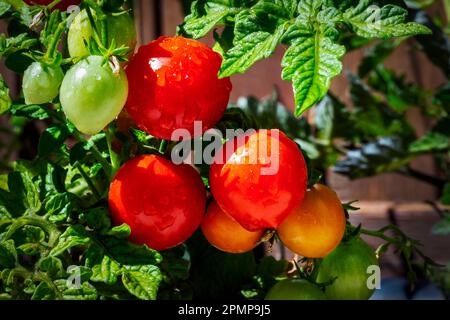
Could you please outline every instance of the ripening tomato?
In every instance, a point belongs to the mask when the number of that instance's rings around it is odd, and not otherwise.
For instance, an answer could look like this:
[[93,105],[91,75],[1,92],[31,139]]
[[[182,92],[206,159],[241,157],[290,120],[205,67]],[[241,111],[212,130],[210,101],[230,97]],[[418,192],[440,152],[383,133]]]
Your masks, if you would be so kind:
[[302,256],[312,258],[317,258],[324,257],[338,246],[345,232],[346,221],[345,214],[340,201],[335,192],[329,188],[320,184],[316,184],[306,192],[304,200],[301,203],[277,228],[277,232],[284,245],[292,251]]
[[[114,39],[115,44],[117,47],[126,46],[131,54],[134,50],[136,43],[136,32],[133,19],[129,13],[124,13],[119,15],[107,15],[106,18],[108,41],[109,46]],[[87,14],[85,10],[83,10],[75,17],[70,26],[67,40],[69,53],[72,58],[88,56],[90,54],[86,45],[93,36],[93,30]],[[97,28],[100,28],[100,24],[98,24]]]
[[41,104],[50,102],[58,96],[60,86],[64,76],[64,74],[60,66],[53,66],[47,65],[37,62],[33,62],[24,72],[22,87],[26,104]]
[[265,300],[326,300],[326,297],[322,290],[316,285],[306,280],[302,279],[286,279],[279,282],[270,289],[265,298]]
[[119,115],[125,104],[128,92],[128,85],[126,76],[122,69],[116,74],[102,56],[90,56],[76,63],[66,74],[63,80],[60,90],[60,99],[62,107],[67,117],[75,126],[81,132],[87,134],[95,134],[99,132]]
[[230,253],[243,253],[252,250],[257,244],[264,234],[264,230],[254,231],[249,231],[244,228],[236,221],[220,208],[214,200],[208,207],[207,213],[202,222],[201,229],[204,235],[211,245],[222,251]]
[[229,78],[218,79],[217,75],[221,65],[222,59],[220,55],[205,45],[198,41],[181,37],[161,37],[141,47],[128,64],[126,70],[130,86],[130,92],[127,103],[127,110],[140,129],[158,138],[171,140],[175,129],[185,129],[192,137],[194,133],[194,121],[201,121],[200,131],[197,135],[214,126],[221,117],[226,109],[232,85]]
[[[66,11],[69,6],[74,5],[79,5],[81,2],[81,0],[61,0],[54,8],[62,11]],[[46,6],[50,4],[56,0],[23,0],[29,5],[41,5]]]
[[373,249],[361,239],[354,239],[342,243],[332,252],[323,259],[320,264],[318,269],[317,278],[317,283],[325,283],[335,279],[331,285],[325,287],[325,293],[328,299],[339,300],[364,300],[369,299],[372,295],[375,289],[369,288],[368,283],[372,285],[369,278],[374,272],[368,268],[372,266],[378,267],[378,262]]
[[175,246],[187,240],[199,226],[204,214],[206,202],[206,191],[201,178],[197,171],[189,165],[175,165],[171,161],[155,155],[141,155],[125,163],[118,172],[110,185],[109,198],[109,205],[113,222],[117,225],[125,223],[131,227],[131,235],[130,240],[139,244],[146,244],[150,247],[157,250],[164,250]]
[[307,185],[307,168],[301,152],[297,145],[279,130],[260,130],[252,133],[239,136],[225,143],[215,156],[210,172],[210,184],[213,195],[220,207],[248,230],[253,231],[266,228],[276,228],[287,217],[303,198]]

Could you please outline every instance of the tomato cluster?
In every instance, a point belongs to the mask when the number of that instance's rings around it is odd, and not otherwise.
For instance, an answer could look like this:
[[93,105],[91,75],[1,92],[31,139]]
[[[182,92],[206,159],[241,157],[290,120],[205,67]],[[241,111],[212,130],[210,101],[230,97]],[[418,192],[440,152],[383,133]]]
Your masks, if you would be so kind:
[[[126,222],[131,228],[130,240],[157,250],[165,250],[184,243],[199,227],[210,244],[218,249],[230,253],[243,253],[251,250],[275,231],[285,246],[298,255],[309,258],[324,258],[317,270],[317,283],[331,283],[323,289],[304,279],[287,279],[278,283],[267,295],[267,299],[319,299],[332,298],[368,299],[372,293],[365,285],[367,266],[378,264],[372,249],[361,240],[353,240],[341,243],[346,226],[346,219],[341,202],[333,190],[319,183],[307,189],[308,171],[305,160],[297,144],[280,131],[273,129],[248,132],[229,140],[217,151],[210,169],[211,202],[207,206],[207,191],[200,175],[193,166],[177,165],[160,155],[140,155],[126,162],[118,171],[110,185],[108,201],[113,221],[118,225]],[[220,55],[199,41],[178,37],[162,37],[140,48],[134,56],[135,32],[131,17],[127,14],[107,17],[108,42],[129,47],[131,58],[124,68],[105,57],[91,54],[89,45],[94,33],[86,14],[83,10],[76,17],[70,28],[68,38],[69,53],[77,62],[64,75],[60,66],[48,66],[39,62],[34,63],[25,71],[23,88],[26,103],[50,103],[59,93],[61,105],[67,117],[81,133],[97,134],[122,113],[117,126],[133,124],[154,137],[179,141],[176,131],[195,137],[216,124],[222,116],[227,106],[232,86],[229,78],[219,79],[217,75],[222,61]],[[63,9],[76,1],[63,1],[56,8]],[[26,1],[30,3],[47,5],[49,1]],[[196,130],[197,120],[201,127]]]

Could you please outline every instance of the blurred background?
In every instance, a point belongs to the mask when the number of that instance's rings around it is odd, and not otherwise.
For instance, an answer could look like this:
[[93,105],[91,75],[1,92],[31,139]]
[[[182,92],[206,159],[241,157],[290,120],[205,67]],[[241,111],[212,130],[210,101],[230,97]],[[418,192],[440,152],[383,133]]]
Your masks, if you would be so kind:
[[[360,200],[353,205],[361,209],[351,214],[351,221],[355,224],[362,223],[366,229],[376,229],[391,223],[397,224],[411,237],[420,240],[424,245],[424,252],[439,263],[446,264],[450,262],[450,235],[433,235],[432,228],[440,219],[439,210],[443,210],[442,206],[436,204],[434,208],[429,202],[436,203],[442,192],[432,180],[427,182],[397,173],[384,173],[376,176],[352,180],[342,175],[333,172],[332,168],[327,171],[325,176],[327,183],[333,187],[343,201]],[[236,75],[232,77],[233,88],[231,102],[235,102],[241,97],[250,95],[260,99],[270,96],[275,89],[278,93],[280,101],[290,110],[294,110],[294,101],[290,82],[281,80],[281,71],[280,62],[285,49],[280,47],[271,58],[258,62],[244,75]],[[138,45],[147,43],[161,35],[175,36],[176,26],[182,23],[184,15],[189,9],[190,1],[174,0],[134,0],[136,27],[138,31]],[[413,50],[416,45],[414,38],[403,42],[386,61],[385,66],[405,76],[406,81],[417,85],[427,90],[434,90],[446,84],[448,80],[441,70],[427,58],[421,50]],[[38,133],[45,127],[45,123],[33,122],[25,125],[21,131],[17,132],[16,140],[8,150],[2,149],[1,159],[5,161],[18,157],[29,159],[34,157],[38,140]],[[382,275],[386,280],[385,287],[393,287],[392,291],[377,293],[375,297],[405,298],[402,288],[406,287],[404,261],[389,251],[382,259]],[[356,73],[360,62],[367,52],[366,47],[352,51],[344,57],[344,73],[333,80],[331,91],[334,95],[351,107],[352,103],[347,72]],[[434,158],[429,155],[423,155],[412,161],[410,168],[427,177],[435,177],[441,181],[445,179]],[[407,118],[419,137],[427,132],[434,123],[417,108],[408,108]],[[11,96],[19,95],[20,76],[12,73],[5,68],[2,61],[0,67],[1,72],[11,89]],[[434,5],[427,9],[428,16],[440,21],[446,21],[444,1],[436,1]],[[434,287],[424,282],[420,298],[438,298],[443,296]],[[275,246],[272,252],[275,256],[289,258],[291,254]],[[9,119],[1,117],[0,128],[12,128]],[[213,47],[214,43],[212,35],[200,40]],[[314,121],[314,110],[305,115],[310,122]],[[7,138],[0,130],[0,143],[8,143]],[[370,237],[368,241],[375,246],[380,243]],[[6,26],[0,26],[3,32]]]

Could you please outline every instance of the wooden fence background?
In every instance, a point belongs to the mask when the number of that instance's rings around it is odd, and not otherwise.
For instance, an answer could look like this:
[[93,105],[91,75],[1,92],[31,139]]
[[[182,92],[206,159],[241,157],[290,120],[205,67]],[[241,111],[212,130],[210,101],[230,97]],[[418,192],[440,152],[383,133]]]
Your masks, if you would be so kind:
[[[372,228],[391,222],[393,218],[389,213],[396,212],[394,218],[398,220],[398,224],[413,236],[423,241],[428,254],[442,262],[450,261],[449,237],[435,237],[430,234],[431,227],[439,219],[429,206],[423,204],[423,200],[436,200],[437,190],[432,186],[416,180],[395,174],[385,174],[376,177],[352,181],[330,172],[330,184],[335,188],[342,199],[347,200],[360,199],[361,211],[351,216],[354,222],[364,221],[365,227]],[[270,95],[274,87],[278,89],[282,101],[290,110],[294,109],[291,83],[280,79],[280,61],[285,49],[280,47],[271,58],[257,63],[244,75],[232,76],[233,89],[231,100],[235,101],[240,96],[253,95],[260,98]],[[183,14],[180,0],[134,0],[135,20],[138,33],[138,44],[146,44],[160,35],[174,35],[177,25],[182,22]],[[387,62],[388,66],[407,75],[407,79],[429,88],[434,88],[446,82],[438,69],[434,66],[418,51],[410,51],[405,44]],[[333,80],[332,91],[344,101],[349,101],[348,84],[344,75]],[[436,166],[431,158],[423,157],[414,162],[413,167],[429,175],[439,175]],[[419,135],[425,132],[430,125],[422,118],[418,110],[412,110],[408,115]],[[6,70],[1,61],[0,70],[10,87],[12,95],[17,95],[21,79]],[[344,69],[355,72],[364,51],[358,50],[347,55],[344,60]],[[386,264],[390,265],[392,273],[398,273],[399,261],[388,255]],[[207,36],[203,41],[210,45],[213,44],[212,36]],[[0,125],[6,125],[5,119],[0,119]],[[438,8],[433,14],[439,14],[443,11]],[[0,24],[0,30],[5,30],[5,26]]]

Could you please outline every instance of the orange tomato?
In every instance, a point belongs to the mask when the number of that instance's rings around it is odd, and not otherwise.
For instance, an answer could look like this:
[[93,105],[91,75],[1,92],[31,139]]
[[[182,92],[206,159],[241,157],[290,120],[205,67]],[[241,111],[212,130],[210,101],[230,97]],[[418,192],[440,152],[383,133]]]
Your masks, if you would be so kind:
[[324,257],[338,246],[344,234],[346,222],[345,214],[343,208],[339,199],[334,191],[326,186],[320,184],[316,184],[306,192],[304,200],[277,228],[277,232],[281,240],[285,246],[295,253],[304,257],[317,258]]
[[208,208],[207,213],[202,222],[201,229],[204,235],[211,245],[222,251],[230,253],[243,253],[252,250],[257,244],[264,234],[264,230],[254,231],[249,231],[244,228],[235,220],[221,209],[215,201],[212,201]]

